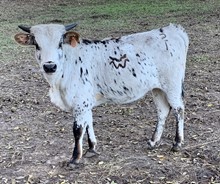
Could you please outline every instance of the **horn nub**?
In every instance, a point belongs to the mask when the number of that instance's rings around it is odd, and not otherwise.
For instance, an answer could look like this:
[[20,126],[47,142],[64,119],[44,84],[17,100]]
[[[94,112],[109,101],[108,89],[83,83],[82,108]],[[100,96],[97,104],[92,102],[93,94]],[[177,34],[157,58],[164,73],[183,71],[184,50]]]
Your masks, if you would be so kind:
[[65,27],[66,31],[68,31],[72,29],[77,26],[77,23],[73,23],[73,24],[66,25]]
[[30,33],[30,28],[32,27],[28,27],[21,25],[17,26],[24,31],[28,33]]

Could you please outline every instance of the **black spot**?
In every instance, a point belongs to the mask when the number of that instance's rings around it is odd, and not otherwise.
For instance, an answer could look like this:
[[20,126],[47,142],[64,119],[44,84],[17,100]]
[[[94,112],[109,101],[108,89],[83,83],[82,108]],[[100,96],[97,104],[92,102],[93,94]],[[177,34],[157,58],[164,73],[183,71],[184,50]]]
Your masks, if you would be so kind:
[[73,126],[73,132],[75,140],[75,145],[73,153],[73,158],[72,158],[73,160],[78,159],[78,158],[81,153],[81,151],[79,145],[79,139],[81,138],[83,130],[82,125],[79,126],[77,123],[77,121],[74,121]]
[[132,68],[132,74],[135,78],[136,76],[136,74],[134,68]]
[[66,60],[67,58],[66,53],[64,56]]
[[84,101],[83,103],[84,107],[88,107],[89,105]]
[[124,94],[120,91],[117,91],[118,94],[122,96]]
[[64,74],[63,73],[62,78],[64,78]]
[[110,59],[114,61],[120,62],[120,60],[116,58],[109,56]]
[[33,38],[33,45],[35,45],[36,49],[36,50],[40,51],[41,49],[37,42],[36,41],[34,37]]
[[114,51],[114,54],[117,55],[117,53],[118,52]]
[[79,61],[82,63],[81,57],[79,57]]
[[158,30],[162,33],[163,33],[163,29],[161,28]]
[[83,71],[82,67],[80,67],[80,77],[82,77]]
[[41,55],[39,53],[38,57],[38,60],[41,60]]
[[124,86],[123,88],[125,91],[129,91],[129,89],[128,88]]
[[111,92],[115,94],[116,92],[110,87]]
[[58,46],[58,49],[62,49],[63,43],[61,40]]
[[136,56],[139,57],[141,56],[137,53]]
[[168,50],[168,48],[167,41],[169,40],[165,40],[166,50]]
[[115,41],[117,44],[120,40],[120,38],[116,38]]
[[82,128],[83,130],[82,125],[78,126],[77,123],[77,121],[74,121],[73,127],[73,131],[75,139],[79,140],[80,136],[81,138],[82,132]]
[[94,42],[93,40],[94,44],[97,44],[102,42],[99,40],[94,40]]
[[117,84],[117,82],[114,78],[114,83]]
[[106,48],[108,46],[106,45],[108,42],[108,40],[100,41],[102,40],[91,40],[83,39],[82,42],[83,43],[87,45],[92,44],[99,44],[100,43],[105,45]]
[[90,40],[84,39],[83,38],[82,43],[83,43],[87,45],[92,43]]
[[77,60],[75,60],[75,64],[77,65]]
[[86,75],[88,75],[88,70],[86,68]]
[[97,87],[101,89],[102,89],[101,85],[99,84],[97,84]]

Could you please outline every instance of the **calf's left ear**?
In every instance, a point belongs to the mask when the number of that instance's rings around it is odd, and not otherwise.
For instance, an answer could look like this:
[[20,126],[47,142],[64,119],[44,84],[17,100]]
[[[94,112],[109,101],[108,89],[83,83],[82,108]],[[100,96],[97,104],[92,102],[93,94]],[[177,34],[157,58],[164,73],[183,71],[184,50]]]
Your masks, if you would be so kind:
[[80,35],[76,32],[72,31],[68,31],[70,32],[65,33],[64,38],[64,43],[70,44],[72,47],[76,47],[79,42],[79,39]]
[[14,36],[15,41],[21,45],[28,46],[26,45],[31,45],[31,35],[29,34],[23,33],[19,33]]

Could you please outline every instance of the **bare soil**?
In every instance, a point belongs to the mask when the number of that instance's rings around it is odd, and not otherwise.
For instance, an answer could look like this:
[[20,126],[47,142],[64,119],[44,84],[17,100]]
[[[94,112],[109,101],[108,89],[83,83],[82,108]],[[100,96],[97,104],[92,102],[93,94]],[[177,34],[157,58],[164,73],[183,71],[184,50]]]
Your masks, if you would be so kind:
[[[185,143],[181,152],[176,153],[170,152],[175,133],[175,122],[172,113],[166,124],[165,130],[160,145],[152,151],[147,148],[147,139],[151,138],[156,122],[156,112],[150,93],[143,99],[135,103],[120,106],[116,105],[104,105],[94,109],[94,127],[98,142],[97,150],[101,154],[97,157],[88,159],[83,158],[83,164],[71,170],[66,167],[63,163],[71,157],[74,141],[72,133],[72,115],[61,111],[52,104],[48,96],[48,85],[39,71],[38,66],[33,57],[26,59],[23,47],[16,60],[6,63],[1,60],[0,73],[0,127],[1,131],[0,138],[0,183],[63,183],[89,183],[111,184],[138,183],[200,183],[204,184],[211,183],[220,183],[220,63],[220,9],[204,14],[201,19],[192,15],[181,15],[179,19],[186,29],[190,37],[190,44],[185,83],[185,101],[186,105],[185,124]],[[22,7],[21,3],[26,2],[25,7],[31,6],[32,1],[2,1],[0,5],[5,11],[9,6],[14,12],[19,11]],[[14,18],[20,23],[19,17],[14,14]],[[139,25],[144,25],[143,21],[137,21]],[[83,147],[87,148],[86,138]],[[0,17],[0,23],[6,20]],[[60,3],[57,0],[53,3]]]

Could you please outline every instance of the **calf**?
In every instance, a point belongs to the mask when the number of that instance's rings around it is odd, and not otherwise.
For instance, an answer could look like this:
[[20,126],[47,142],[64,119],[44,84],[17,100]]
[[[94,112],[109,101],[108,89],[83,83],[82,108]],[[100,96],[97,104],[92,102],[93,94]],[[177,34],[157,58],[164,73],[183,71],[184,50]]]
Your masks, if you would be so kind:
[[32,45],[36,47],[36,57],[44,76],[50,85],[50,97],[52,102],[62,109],[73,113],[73,132],[75,140],[75,144],[72,157],[70,163],[78,163],[82,156],[82,143],[85,132],[88,134],[88,142],[89,148],[87,152],[95,153],[96,140],[93,127],[92,108],[106,102],[121,104],[130,103],[143,97],[148,91],[152,92],[158,115],[158,122],[154,134],[148,143],[153,148],[160,140],[166,119],[172,107],[177,123],[175,142],[173,146],[173,150],[178,150],[183,142],[184,137],[183,133],[184,121],[183,85],[185,73],[186,59],[189,41],[186,33],[181,26],[172,24],[166,27],[150,31],[123,36],[119,38],[109,38],[102,40],[91,40],[81,39],[79,34],[70,30],[76,26],[76,24],[66,26],[54,24],[46,24],[29,27],[19,26],[25,33],[19,33],[15,35],[15,40],[22,45]]

